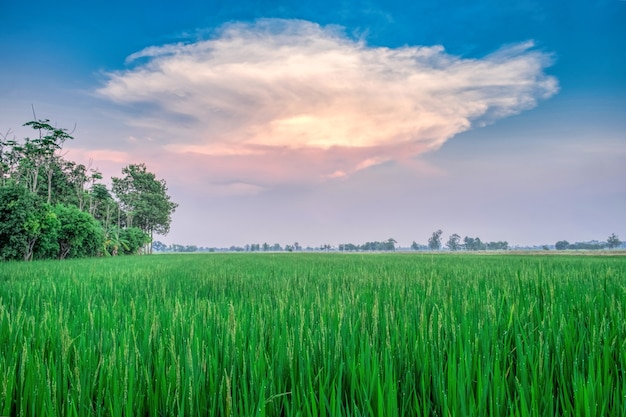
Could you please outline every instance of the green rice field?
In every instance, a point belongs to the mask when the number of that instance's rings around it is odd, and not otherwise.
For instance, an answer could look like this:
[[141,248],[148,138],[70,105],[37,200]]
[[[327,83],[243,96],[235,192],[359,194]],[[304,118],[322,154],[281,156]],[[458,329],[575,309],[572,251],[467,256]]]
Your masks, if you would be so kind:
[[586,255],[382,254],[259,253],[231,254],[166,255],[0,264],[0,416],[513,416],[626,416],[626,257]]

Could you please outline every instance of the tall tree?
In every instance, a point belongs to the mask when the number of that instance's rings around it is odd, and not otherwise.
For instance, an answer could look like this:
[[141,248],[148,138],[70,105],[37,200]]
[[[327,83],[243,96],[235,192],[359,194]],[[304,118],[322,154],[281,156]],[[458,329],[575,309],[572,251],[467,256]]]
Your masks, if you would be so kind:
[[458,251],[461,247],[460,240],[461,238],[457,233],[450,235],[446,245],[451,251]]
[[438,230],[432,233],[432,235],[428,240],[428,245],[431,250],[439,250],[441,247],[441,237],[442,233],[443,233],[441,229]]
[[147,170],[145,164],[130,164],[122,170],[123,178],[112,177],[112,186],[113,192],[119,200],[126,215],[126,225],[130,227],[135,226],[147,233],[152,240],[154,233],[165,235],[169,232],[172,215],[178,205],[170,201],[165,181],[156,179],[155,175]]
[[608,237],[607,241],[607,245],[609,249],[612,249],[617,247],[621,245],[622,242],[620,240],[618,236],[614,233],[613,233]]
[[52,196],[52,180],[54,172],[54,166],[58,157],[55,153],[62,148],[63,142],[74,138],[64,129],[53,127],[48,119],[44,120],[36,120],[25,123],[24,126],[28,126],[38,131],[39,137],[34,139],[26,138],[23,150],[25,158],[23,161],[28,173],[27,175],[32,192],[36,193],[38,190],[38,178],[42,173],[47,181],[47,203],[50,204]]

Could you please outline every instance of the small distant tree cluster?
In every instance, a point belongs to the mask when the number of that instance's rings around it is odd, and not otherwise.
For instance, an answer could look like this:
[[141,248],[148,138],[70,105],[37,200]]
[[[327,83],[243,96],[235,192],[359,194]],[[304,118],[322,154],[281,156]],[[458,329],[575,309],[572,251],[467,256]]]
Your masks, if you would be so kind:
[[388,240],[382,241],[367,242],[361,245],[357,245],[350,243],[344,244],[340,244],[338,247],[339,251],[345,252],[366,251],[395,251],[397,242],[394,238],[389,238]]
[[410,247],[411,247],[411,249],[416,251],[420,250],[427,250],[430,248],[426,245],[418,244],[417,242],[413,241]]
[[483,251],[488,250],[492,251],[501,250],[509,250],[509,245],[507,241],[502,241],[482,242],[479,237],[475,237],[475,238],[467,236],[463,238],[463,244],[459,245],[459,249],[463,249],[469,251]]
[[[482,242],[480,238],[465,236],[462,240],[460,235],[454,233],[448,237],[448,239],[445,245],[450,251],[458,251],[462,250],[471,251],[494,250],[509,250],[509,245],[507,241],[488,242]],[[415,242],[411,245],[411,249],[416,250],[442,250],[442,239],[443,231],[439,229],[434,231],[428,239],[428,246],[420,245]]]
[[612,249],[618,248],[622,243],[618,236],[614,232],[608,237],[606,242],[595,241],[583,242],[570,243],[566,240],[563,240],[556,242],[555,247],[556,250],[591,250]]
[[64,143],[74,139],[67,130],[55,127],[47,120],[36,119],[23,125],[34,129],[35,137],[16,140],[10,131],[0,137],[0,260],[60,259],[137,253],[151,240],[152,232],[167,234],[175,204],[170,202],[164,180],[159,181],[147,171],[144,164],[130,165],[122,170],[126,177],[113,179],[113,189],[109,190],[101,181],[103,175],[91,166],[91,161],[88,166],[64,159],[61,152]]
[[565,250],[570,248],[570,243],[566,240],[563,240],[556,242],[555,247],[556,250]]

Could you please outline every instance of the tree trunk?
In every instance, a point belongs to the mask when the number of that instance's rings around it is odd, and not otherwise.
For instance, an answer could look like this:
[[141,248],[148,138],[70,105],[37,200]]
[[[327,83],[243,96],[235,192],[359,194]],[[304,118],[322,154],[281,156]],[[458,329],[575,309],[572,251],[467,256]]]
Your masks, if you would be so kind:
[[33,194],[37,194],[38,176],[38,167],[33,169],[32,180],[31,187],[31,191]]
[[48,178],[48,189],[47,200],[47,204],[51,204],[51,200],[52,184],[53,171],[51,167],[50,169],[49,167],[47,176]]
[[59,260],[62,260],[66,258],[70,251],[71,250],[71,246],[67,243],[61,243],[60,247]]
[[32,260],[33,256],[34,246],[37,240],[36,236],[35,238],[31,239],[27,244],[26,250],[24,254],[24,261],[28,261]]

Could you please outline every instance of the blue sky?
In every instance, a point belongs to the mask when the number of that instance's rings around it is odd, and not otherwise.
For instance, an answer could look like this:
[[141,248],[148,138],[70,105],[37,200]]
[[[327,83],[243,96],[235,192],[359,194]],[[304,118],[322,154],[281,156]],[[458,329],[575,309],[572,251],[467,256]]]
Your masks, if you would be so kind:
[[626,2],[618,0],[531,1],[445,1],[423,2],[380,1],[105,2],[1,2],[0,130],[26,136],[20,125],[32,118],[31,104],[39,116],[76,130],[67,156],[86,164],[90,161],[107,175],[118,175],[122,166],[141,161],[167,182],[173,199],[180,204],[166,242],[212,246],[297,242],[311,246],[396,238],[401,245],[426,241],[434,229],[444,229],[444,238],[453,233],[525,245],[605,238],[612,232],[626,238],[626,45]]

